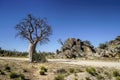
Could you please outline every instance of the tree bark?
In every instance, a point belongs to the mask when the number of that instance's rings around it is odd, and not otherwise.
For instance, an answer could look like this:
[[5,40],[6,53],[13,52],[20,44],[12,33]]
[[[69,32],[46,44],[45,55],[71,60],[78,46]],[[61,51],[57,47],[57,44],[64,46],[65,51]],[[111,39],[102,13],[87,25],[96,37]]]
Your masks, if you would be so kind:
[[29,48],[29,61],[32,62],[33,62],[33,54],[35,53],[36,45],[37,44],[30,43]]

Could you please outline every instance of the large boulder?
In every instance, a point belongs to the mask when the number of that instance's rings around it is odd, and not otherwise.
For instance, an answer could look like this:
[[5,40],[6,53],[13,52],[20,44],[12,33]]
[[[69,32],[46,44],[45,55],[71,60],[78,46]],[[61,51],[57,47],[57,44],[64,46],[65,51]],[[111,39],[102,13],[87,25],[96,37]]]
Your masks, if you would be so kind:
[[[91,45],[89,41],[83,41],[79,39],[72,38],[68,38],[64,43],[62,46],[60,51],[57,51],[57,54],[62,55],[61,57],[72,58],[80,57],[84,56],[93,55],[91,54],[95,53],[94,47]],[[59,52],[61,53],[58,53]]]

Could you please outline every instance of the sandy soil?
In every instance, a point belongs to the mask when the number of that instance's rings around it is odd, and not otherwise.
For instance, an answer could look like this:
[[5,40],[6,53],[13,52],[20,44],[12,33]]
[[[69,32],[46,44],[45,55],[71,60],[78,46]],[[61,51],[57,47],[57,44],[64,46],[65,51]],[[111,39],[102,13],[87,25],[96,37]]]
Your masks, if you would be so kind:
[[[112,68],[116,68],[120,69],[120,62],[116,62],[110,61],[112,62],[108,61],[110,62],[106,61],[102,61],[88,60],[77,60],[63,59],[48,59],[49,62],[56,62],[61,63],[72,64],[76,65],[87,66],[100,67],[105,67]],[[19,60],[28,61],[28,58],[18,58],[4,57],[0,57],[0,59],[8,59]]]

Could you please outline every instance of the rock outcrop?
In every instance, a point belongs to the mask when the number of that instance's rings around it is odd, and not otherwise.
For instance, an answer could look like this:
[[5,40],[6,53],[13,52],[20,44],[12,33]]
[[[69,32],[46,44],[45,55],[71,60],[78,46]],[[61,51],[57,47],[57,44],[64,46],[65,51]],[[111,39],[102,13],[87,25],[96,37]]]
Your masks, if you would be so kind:
[[103,43],[105,47],[103,48],[99,46],[100,47],[96,48],[96,54],[100,55],[100,57],[114,57],[119,58],[120,56],[120,36],[116,36],[118,37],[116,38],[115,39],[110,41],[106,43]]
[[115,39],[105,43],[100,44],[99,47],[95,48],[94,47],[89,41],[83,41],[79,39],[72,38],[68,38],[63,44],[61,41],[62,45],[61,49],[56,51],[56,52],[59,57],[65,58],[69,58],[84,57],[92,57],[90,56],[99,57],[109,57],[120,58],[120,36],[117,36]]
[[72,38],[68,38],[62,45],[60,52],[58,49],[56,52],[60,57],[69,58],[74,58],[78,57],[87,56],[93,55],[94,52],[95,54],[94,46],[91,45],[89,41],[83,41],[79,39]]

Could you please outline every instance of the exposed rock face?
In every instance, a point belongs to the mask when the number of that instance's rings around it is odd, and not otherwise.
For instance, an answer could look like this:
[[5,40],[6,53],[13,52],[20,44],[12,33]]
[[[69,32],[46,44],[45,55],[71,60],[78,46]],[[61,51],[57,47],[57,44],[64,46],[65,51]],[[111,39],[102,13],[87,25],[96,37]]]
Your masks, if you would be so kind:
[[91,45],[89,41],[83,41],[79,39],[72,38],[68,38],[62,45],[61,50],[57,50],[56,53],[60,56],[58,57],[69,58],[73,58],[80,57],[89,56],[87,57],[92,56],[107,57],[111,57],[120,58],[120,36],[116,36],[118,37],[116,38],[115,39],[110,41],[106,43],[104,43],[100,46],[94,49],[94,46]]
[[102,57],[118,57],[119,59],[120,55],[120,36],[119,36],[114,40],[112,40],[107,43],[105,43],[103,44],[107,46],[103,49],[100,48],[100,47],[96,49],[96,54],[100,55]]
[[91,45],[89,41],[83,41],[79,39],[72,38],[68,38],[62,46],[60,51],[57,50],[56,53],[59,54],[60,57],[69,58],[74,58],[82,56],[94,55],[92,54],[95,53],[94,47]]

